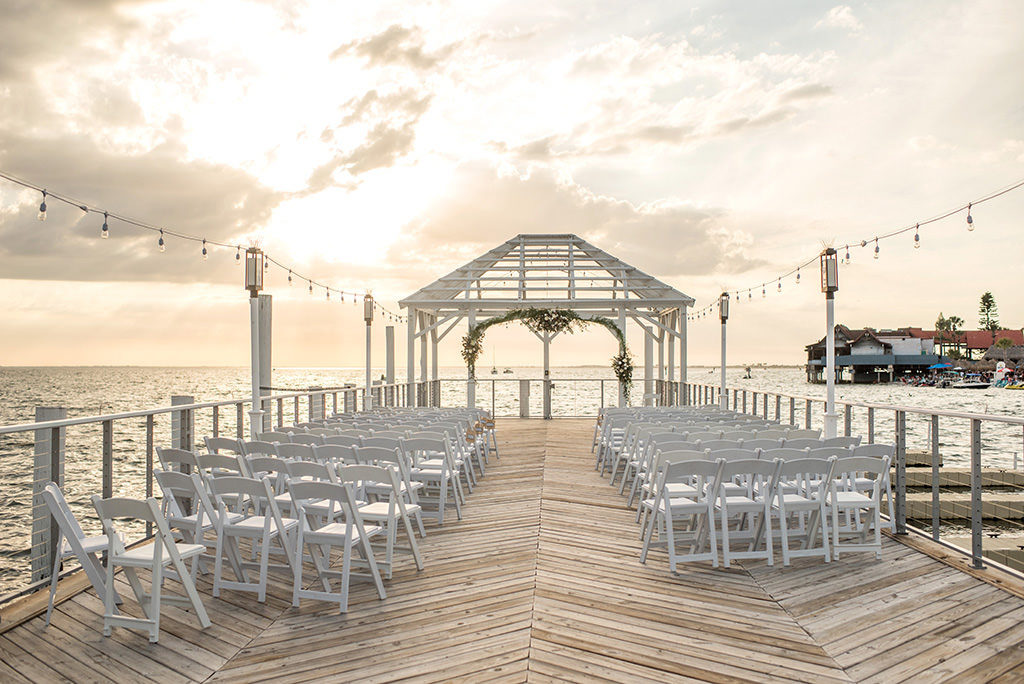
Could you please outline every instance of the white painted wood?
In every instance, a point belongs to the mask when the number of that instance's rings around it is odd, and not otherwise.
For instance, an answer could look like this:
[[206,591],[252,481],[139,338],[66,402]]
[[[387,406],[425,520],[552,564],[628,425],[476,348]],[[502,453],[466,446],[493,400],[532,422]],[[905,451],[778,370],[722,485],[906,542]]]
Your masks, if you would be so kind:
[[[272,386],[272,295],[261,293],[258,297],[259,360],[259,386],[268,388]],[[263,432],[272,429],[272,403],[263,398],[261,408],[264,412],[262,418]],[[273,392],[269,389],[262,389],[260,393],[262,397],[268,397]]]
[[643,406],[654,406],[653,357],[654,352],[653,345],[654,340],[652,328],[648,326],[641,326],[644,331],[644,387]]
[[[55,448],[51,441],[52,429],[34,430],[35,441],[33,471],[32,528],[30,557],[33,583],[44,579],[49,575],[54,560],[59,532],[56,521],[51,517],[44,495],[46,485],[52,481],[63,487],[64,480],[65,428],[58,428],[59,441]],[[36,422],[67,419],[67,409],[63,407],[36,407],[35,412]]]
[[385,380],[387,384],[391,385],[395,383],[395,330],[393,325],[389,325],[385,327]]
[[410,308],[407,312],[407,373],[406,377],[408,405],[413,407],[417,405],[415,387],[415,342],[418,311],[414,308]]

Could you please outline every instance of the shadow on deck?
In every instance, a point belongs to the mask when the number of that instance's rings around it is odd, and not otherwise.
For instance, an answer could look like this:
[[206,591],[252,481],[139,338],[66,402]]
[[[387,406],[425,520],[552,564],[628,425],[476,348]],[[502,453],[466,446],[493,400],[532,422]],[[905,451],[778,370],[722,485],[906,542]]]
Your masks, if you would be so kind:
[[[185,611],[165,605],[159,645],[149,645],[144,634],[121,629],[103,638],[100,603],[91,589],[58,605],[49,630],[38,616],[0,635],[0,678],[6,681],[252,681],[256,680],[431,681],[466,679],[476,681],[897,681],[908,679],[975,681],[1024,679],[1024,599],[963,572],[898,541],[886,538],[880,563],[871,554],[851,555],[827,565],[809,558],[788,568],[749,562],[725,571],[702,564],[685,565],[678,576],[669,576],[665,554],[654,553],[646,565],[639,564],[639,531],[619,494],[594,472],[589,446],[592,424],[589,420],[526,421],[499,420],[500,457],[470,497],[462,521],[431,528],[421,546],[426,567],[419,573],[406,557],[387,584],[388,598],[380,602],[368,584],[355,584],[348,614],[341,616],[328,604],[305,600],[299,609],[290,608],[290,577],[275,574],[265,605],[251,595],[227,591],[213,600],[209,575],[200,578],[200,591],[214,625],[203,632]],[[128,612],[138,615],[138,607],[127,601]]]

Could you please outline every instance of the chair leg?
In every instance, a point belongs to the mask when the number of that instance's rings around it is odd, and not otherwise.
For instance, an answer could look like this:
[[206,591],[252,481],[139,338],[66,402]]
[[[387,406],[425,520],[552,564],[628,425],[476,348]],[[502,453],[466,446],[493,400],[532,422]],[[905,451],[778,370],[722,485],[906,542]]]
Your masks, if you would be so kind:
[[[163,577],[163,567],[161,563],[156,563],[152,569],[152,580],[150,594],[150,610],[149,643],[158,643],[160,612],[160,607]],[[183,583],[187,581],[188,574],[184,574],[180,579]]]
[[51,616],[54,604],[59,572],[61,564],[61,555],[60,551],[63,544],[63,535],[58,535],[54,562],[51,574],[50,590],[48,607],[46,612],[45,621],[46,628],[50,625]]
[[269,571],[270,539],[270,535],[264,534],[261,544],[260,553],[260,560],[258,582],[258,602],[264,603],[266,599],[267,582]]
[[727,508],[723,502],[720,511],[722,530],[723,564],[725,568],[730,568],[730,549]]

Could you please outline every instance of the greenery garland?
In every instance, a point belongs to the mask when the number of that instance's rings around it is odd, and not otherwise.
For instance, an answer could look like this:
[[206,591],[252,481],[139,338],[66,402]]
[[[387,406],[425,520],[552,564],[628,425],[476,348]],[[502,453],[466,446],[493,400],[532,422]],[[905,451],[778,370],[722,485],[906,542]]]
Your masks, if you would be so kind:
[[613,320],[603,317],[582,318],[573,311],[530,307],[530,308],[512,310],[501,316],[490,318],[475,325],[462,339],[462,355],[471,375],[475,377],[475,365],[483,350],[483,337],[487,329],[495,325],[508,323],[518,320],[533,332],[552,334],[565,332],[571,334],[590,323],[601,325],[614,334],[619,344],[618,352],[612,359],[612,369],[618,381],[622,383],[627,399],[631,388],[634,367],[632,356],[629,352],[623,332]]

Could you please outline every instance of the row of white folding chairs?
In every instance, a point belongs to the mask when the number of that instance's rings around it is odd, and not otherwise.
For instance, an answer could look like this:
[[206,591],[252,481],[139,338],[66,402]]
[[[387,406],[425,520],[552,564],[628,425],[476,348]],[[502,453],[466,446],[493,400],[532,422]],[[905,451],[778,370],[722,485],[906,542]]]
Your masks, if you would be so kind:
[[[761,446],[738,446],[716,442],[691,442],[677,439],[673,434],[653,435],[647,449],[642,453],[626,504],[631,507],[636,497],[648,491],[655,474],[653,469],[657,454],[664,451],[684,450],[704,453],[728,460],[752,459],[763,460],[781,459],[785,461],[809,458],[825,459],[834,456],[842,458],[853,456],[878,459],[887,458],[891,464],[895,451],[895,446],[891,444],[876,444],[862,445],[846,443],[838,438],[832,446],[805,447]],[[886,471],[882,483],[883,492],[886,497],[889,511],[893,511],[893,499],[890,474]],[[861,478],[847,483],[848,490],[868,490],[874,483]]]
[[[675,451],[659,454],[658,479],[653,493],[640,504],[646,515],[642,536],[644,544],[640,562],[645,562],[655,537],[668,548],[670,571],[676,572],[678,562],[708,560],[717,568],[719,536],[724,565],[728,567],[733,559],[761,558],[774,564],[775,521],[778,525],[784,565],[794,556],[820,556],[827,562],[846,551],[872,551],[881,558],[880,515],[883,475],[888,472],[889,458],[847,457],[784,459],[727,459],[700,452]],[[860,478],[873,483],[868,491],[850,489],[847,483]],[[800,537],[801,549],[791,549],[789,542],[791,537]],[[733,551],[732,544],[738,540],[746,545],[746,551]],[[677,553],[677,546],[681,541],[689,545],[689,553]],[[821,546],[814,546],[820,531]],[[867,535],[873,531],[873,541],[867,541]]]
[[[620,462],[623,466],[623,476],[619,490],[621,494],[628,479],[632,476],[643,452],[647,449],[652,435],[669,433],[679,440],[702,443],[707,448],[726,448],[730,447],[745,448],[816,448],[860,445],[861,437],[839,437],[828,439],[802,435],[817,435],[817,431],[763,432],[720,432],[697,429],[693,430],[660,424],[634,424],[630,425],[625,438],[624,447],[619,449],[612,464],[610,484],[614,485],[618,475]],[[761,437],[767,433],[771,436]]]
[[[422,432],[397,438],[382,436],[363,438],[352,444],[327,444],[313,445],[256,441],[248,442],[223,438],[206,438],[211,454],[199,454],[174,448],[157,448],[158,457],[164,469],[196,469],[203,472],[218,473],[237,473],[244,476],[252,475],[247,466],[249,459],[266,457],[334,464],[356,464],[368,462],[361,454],[378,453],[373,449],[384,449],[395,455],[395,463],[403,480],[419,480],[442,491],[429,498],[429,502],[438,505],[434,514],[442,526],[447,509],[452,506],[461,520],[461,507],[464,500],[464,475],[472,470],[469,461],[457,449],[458,443],[449,439],[446,433]],[[422,444],[433,444],[438,440],[443,441],[444,448],[425,449]]]
[[[341,612],[345,612],[353,546],[359,550],[382,599],[385,595],[376,560],[368,540],[379,534],[386,535],[384,569],[390,578],[399,524],[403,526],[418,570],[423,568],[411,521],[420,509],[404,496],[410,492],[398,479],[397,468],[365,464],[340,466],[253,456],[248,465],[266,470],[248,474],[239,459],[237,472],[215,475],[200,468],[202,456],[219,458],[222,465],[231,457],[206,454],[195,456],[193,473],[159,469],[154,473],[164,495],[162,514],[157,499],[92,498],[106,534],[86,537],[58,487],[50,482],[43,495],[61,532],[59,559],[54,569],[46,621],[49,625],[61,560],[78,557],[104,606],[104,634],[109,636],[113,627],[145,628],[152,643],[159,639],[160,600],[176,602],[177,597],[162,596],[162,581],[166,566],[181,583],[202,627],[211,624],[193,583],[208,546],[214,546],[214,597],[224,588],[255,591],[261,603],[265,599],[271,542],[279,543],[293,577],[293,604],[305,595],[339,602]],[[115,604],[121,602],[112,582],[115,567],[124,567],[129,583],[146,616],[142,620],[118,614]],[[127,518],[153,525],[156,532],[154,543],[125,549],[117,521]],[[326,592],[305,592],[302,579],[303,537]],[[254,555],[260,556],[258,581],[250,582],[236,541],[241,538],[253,539]],[[343,546],[342,572],[330,570],[330,559],[322,554],[328,546]],[[152,573],[150,594],[145,593],[134,570],[147,567]],[[222,579],[223,558],[228,557],[236,581]],[[341,592],[329,592],[329,579],[341,578]],[[109,557],[104,580],[99,555],[104,552]],[[293,517],[282,517],[280,504],[284,503]],[[169,465],[180,462],[165,452]],[[281,490],[287,492],[287,501],[282,501]],[[192,560],[191,572],[183,563]],[[441,448],[439,440],[428,447]],[[217,540],[206,539],[211,531]]]

